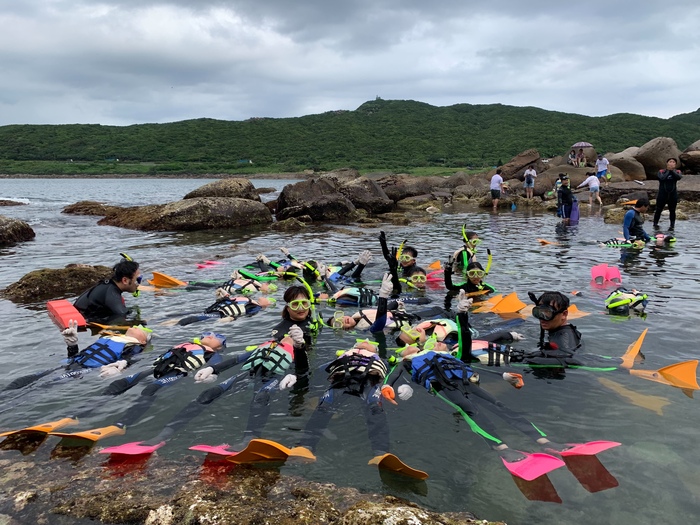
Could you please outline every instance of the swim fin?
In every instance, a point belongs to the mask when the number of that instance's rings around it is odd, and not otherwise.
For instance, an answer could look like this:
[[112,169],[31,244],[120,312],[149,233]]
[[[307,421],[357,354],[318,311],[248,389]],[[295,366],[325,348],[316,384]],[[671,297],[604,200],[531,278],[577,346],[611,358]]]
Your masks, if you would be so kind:
[[698,360],[689,360],[664,367],[660,369],[651,371],[630,369],[629,373],[634,376],[672,386],[686,390],[700,390],[700,386],[697,382],[696,372],[698,363]]
[[106,447],[98,452],[102,454],[112,454],[127,455],[131,456],[136,455],[151,454],[166,444],[164,440],[154,445],[145,445],[143,440],[139,442],[132,442],[121,445],[110,447]]
[[565,466],[564,461],[548,454],[540,453],[527,453],[511,449],[506,449],[498,452],[501,457],[502,461],[511,474],[527,481],[531,481],[540,477],[558,468]]
[[512,292],[512,293],[502,298],[502,300],[492,307],[490,311],[497,314],[511,313],[515,313],[524,308],[525,308],[526,304],[519,299],[516,292]]
[[216,446],[213,446],[202,444],[189,447],[189,450],[193,450],[203,452],[205,452],[209,455],[221,457],[225,457],[232,456],[238,454],[238,452],[230,449],[228,444],[224,444]]
[[63,438],[82,439],[94,442],[115,435],[123,435],[127,432],[124,428],[114,425],[111,425],[80,432],[72,433],[51,432],[48,434]]
[[608,266],[605,276],[605,280],[613,283],[617,285],[620,285],[622,281],[620,272],[618,266]]
[[558,450],[554,448],[544,448],[548,452],[552,452],[563,457],[580,455],[587,456],[592,456],[604,451],[622,445],[618,442],[600,440],[583,443],[565,444],[563,450]]
[[597,285],[603,285],[606,279],[608,268],[607,264],[599,264],[591,268],[591,278],[593,282]]
[[291,450],[280,444],[270,440],[258,439],[252,439],[246,447],[237,454],[233,456],[228,457],[227,460],[237,464],[245,464],[267,462],[284,462],[289,457]]
[[637,357],[639,353],[643,342],[648,330],[648,327],[641,334],[637,340],[628,347],[625,353],[622,357],[622,368],[632,368]]
[[186,286],[187,282],[182,281],[161,272],[153,271],[153,279],[149,280],[148,279],[148,283],[154,286],[164,288],[170,288],[182,286]]
[[47,434],[64,427],[77,424],[78,420],[74,418],[62,418],[62,419],[16,430],[0,433],[0,437],[10,436],[11,435],[21,433],[43,433]]
[[429,476],[426,472],[412,468],[404,463],[396,456],[387,452],[386,454],[372,458],[368,463],[368,465],[377,465],[378,468],[388,470],[411,478],[423,480],[427,479]]

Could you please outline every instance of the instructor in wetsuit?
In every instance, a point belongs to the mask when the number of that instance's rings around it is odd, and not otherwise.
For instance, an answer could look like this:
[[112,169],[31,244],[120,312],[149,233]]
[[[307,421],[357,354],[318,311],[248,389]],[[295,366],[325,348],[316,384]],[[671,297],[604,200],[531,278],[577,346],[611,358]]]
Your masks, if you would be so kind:
[[677,183],[682,177],[681,172],[676,169],[677,161],[674,157],[667,159],[667,169],[658,171],[659,187],[656,200],[656,207],[654,215],[653,226],[655,229],[659,229],[659,221],[664,207],[668,205],[670,217],[670,222],[669,231],[674,231],[676,216],[676,209],[678,201]]
[[100,282],[85,292],[75,301],[74,306],[88,321],[101,322],[108,324],[116,324],[125,320],[130,311],[126,306],[122,296],[123,292],[136,293],[141,280],[141,273],[139,269],[139,263],[128,258],[124,258],[113,267],[113,273],[111,278]]

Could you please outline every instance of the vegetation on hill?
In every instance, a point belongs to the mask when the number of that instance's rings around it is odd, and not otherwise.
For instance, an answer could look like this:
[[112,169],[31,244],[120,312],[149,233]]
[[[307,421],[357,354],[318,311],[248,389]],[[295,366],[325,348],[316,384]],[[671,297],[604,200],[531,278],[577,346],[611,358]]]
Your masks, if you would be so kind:
[[206,173],[272,171],[328,170],[340,167],[363,169],[406,169],[431,166],[447,168],[494,165],[530,148],[537,148],[544,157],[565,154],[572,143],[587,140],[600,151],[619,151],[630,146],[639,146],[657,136],[673,137],[681,149],[700,138],[700,110],[666,119],[627,114],[594,117],[550,111],[532,107],[460,104],[447,107],[437,107],[414,101],[395,101],[378,99],[362,104],[356,111],[335,111],[295,118],[252,118],[245,121],[193,120],[164,124],[145,124],[122,127],[95,125],[13,125],[0,127],[0,173],[55,173],[59,174],[122,173]]

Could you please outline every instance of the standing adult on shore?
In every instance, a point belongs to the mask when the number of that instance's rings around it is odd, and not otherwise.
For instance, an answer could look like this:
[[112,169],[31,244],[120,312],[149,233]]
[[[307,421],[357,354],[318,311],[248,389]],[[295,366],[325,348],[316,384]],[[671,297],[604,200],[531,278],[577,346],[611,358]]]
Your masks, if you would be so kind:
[[668,205],[670,217],[670,224],[669,231],[674,231],[676,218],[676,209],[678,201],[677,183],[682,177],[681,171],[676,169],[677,161],[674,157],[667,159],[666,169],[658,171],[659,187],[656,199],[656,207],[654,215],[653,226],[656,230],[659,228],[659,220],[664,207]]
[[600,182],[601,180],[607,188],[608,182],[607,174],[609,169],[609,162],[603,155],[599,153],[595,164],[596,170],[596,176]]
[[495,211],[497,210],[498,204],[503,188],[504,181],[501,175],[503,169],[498,168],[495,174],[491,177],[490,187],[493,209]]
[[531,164],[524,173],[524,186],[526,194],[527,199],[533,198],[535,178],[537,177],[536,171]]

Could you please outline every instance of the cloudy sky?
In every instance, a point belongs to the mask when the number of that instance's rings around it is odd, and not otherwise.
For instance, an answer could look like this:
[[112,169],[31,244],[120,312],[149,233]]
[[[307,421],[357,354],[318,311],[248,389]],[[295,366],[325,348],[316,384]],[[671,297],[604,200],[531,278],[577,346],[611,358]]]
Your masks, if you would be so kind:
[[253,117],[291,117],[339,109],[352,110],[371,99],[411,99],[435,105],[503,103],[597,116],[625,112],[662,117],[694,111],[700,107],[700,3],[696,0],[648,0],[568,2],[559,0],[209,0],[0,0],[0,125],[34,123],[95,123],[119,125],[149,122],[166,122],[203,117],[238,121]]

